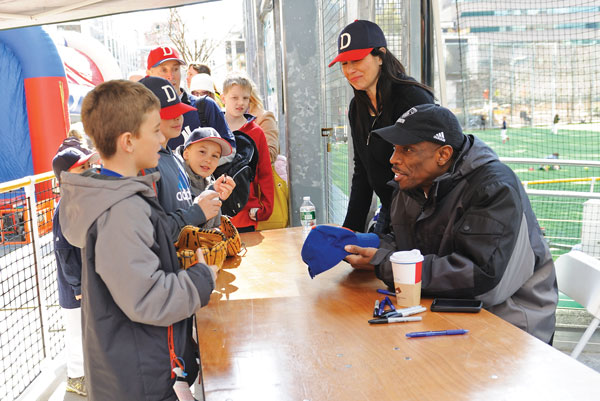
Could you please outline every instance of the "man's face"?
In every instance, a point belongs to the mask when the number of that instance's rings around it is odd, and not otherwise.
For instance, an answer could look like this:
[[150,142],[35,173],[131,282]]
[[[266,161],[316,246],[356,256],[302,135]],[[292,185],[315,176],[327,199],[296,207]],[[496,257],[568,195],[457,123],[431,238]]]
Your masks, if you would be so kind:
[[432,184],[433,180],[443,173],[440,164],[441,157],[440,150],[442,146],[428,141],[424,141],[410,145],[394,145],[394,152],[390,159],[392,166],[392,170],[395,174],[394,179],[399,185],[402,190],[410,189],[420,187],[427,193]]
[[191,81],[193,77],[194,76],[198,74],[198,73],[193,67],[189,66],[187,70],[186,77],[187,88],[189,89],[191,85]]
[[174,60],[168,60],[155,67],[153,67],[147,70],[147,73],[149,76],[160,77],[169,81],[174,87],[178,95],[180,90],[181,70],[181,65],[178,61]]

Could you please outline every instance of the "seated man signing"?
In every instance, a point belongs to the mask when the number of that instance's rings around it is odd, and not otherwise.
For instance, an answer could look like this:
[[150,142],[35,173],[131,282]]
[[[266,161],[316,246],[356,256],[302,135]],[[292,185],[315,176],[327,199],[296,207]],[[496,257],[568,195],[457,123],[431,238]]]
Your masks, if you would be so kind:
[[448,109],[436,105],[428,104],[417,106],[409,110],[392,126],[372,131],[394,145],[394,152],[390,160],[397,188],[391,206],[391,233],[383,238],[379,249],[348,245],[345,250],[354,254],[345,259],[355,267],[374,267],[376,275],[388,285],[394,285],[389,257],[394,251],[419,249],[424,256],[422,268],[422,290],[424,297],[473,298],[482,300],[487,310],[546,342],[551,342],[555,327],[555,311],[558,299],[557,283],[553,261],[526,194],[518,178],[509,167],[499,161],[497,155],[481,141],[472,135],[464,135],[457,119]]

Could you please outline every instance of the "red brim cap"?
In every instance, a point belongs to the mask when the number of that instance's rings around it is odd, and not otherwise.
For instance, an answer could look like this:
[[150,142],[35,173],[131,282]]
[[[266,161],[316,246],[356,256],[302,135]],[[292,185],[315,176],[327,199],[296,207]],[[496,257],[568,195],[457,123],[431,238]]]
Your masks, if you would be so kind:
[[89,161],[92,164],[97,162],[100,158],[99,154],[95,152],[94,152],[92,153],[91,153],[85,157],[80,158],[77,162],[70,167],[69,170],[80,166],[84,164]]
[[349,61],[353,61],[360,60],[367,56],[374,48],[366,48],[364,49],[359,49],[351,50],[338,54],[334,60],[329,63],[328,67],[332,66],[338,62]]
[[189,105],[180,102],[174,105],[166,107],[161,109],[160,112],[161,119],[167,120],[175,118],[190,111],[196,111],[197,109]]

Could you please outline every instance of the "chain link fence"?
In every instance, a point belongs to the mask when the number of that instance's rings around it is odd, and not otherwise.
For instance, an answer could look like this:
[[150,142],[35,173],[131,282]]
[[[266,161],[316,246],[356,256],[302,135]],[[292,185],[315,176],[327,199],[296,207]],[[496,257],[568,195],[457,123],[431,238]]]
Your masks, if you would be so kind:
[[0,400],[15,400],[35,379],[41,372],[44,360],[55,359],[64,347],[62,317],[58,303],[58,291],[56,277],[56,264],[53,251],[52,228],[52,219],[58,199],[58,192],[51,173],[0,184],[0,365]]

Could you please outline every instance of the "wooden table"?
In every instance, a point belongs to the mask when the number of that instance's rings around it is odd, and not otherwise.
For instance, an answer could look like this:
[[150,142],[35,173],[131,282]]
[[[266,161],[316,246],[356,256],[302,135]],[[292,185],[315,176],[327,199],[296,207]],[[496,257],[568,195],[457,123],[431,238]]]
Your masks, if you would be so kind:
[[[197,316],[206,400],[256,400],[311,400],[485,400],[600,400],[600,374],[488,312],[468,314],[424,312],[422,322],[369,325],[375,300],[384,297],[375,291],[383,286],[371,272],[354,270],[345,262],[311,279],[300,256],[302,238],[300,228],[242,234],[248,252],[243,258],[229,261],[218,277],[217,287],[209,305],[198,312]],[[457,328],[470,329],[466,335],[408,339],[406,332]],[[422,305],[429,307],[431,300],[423,299]]]

